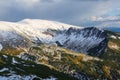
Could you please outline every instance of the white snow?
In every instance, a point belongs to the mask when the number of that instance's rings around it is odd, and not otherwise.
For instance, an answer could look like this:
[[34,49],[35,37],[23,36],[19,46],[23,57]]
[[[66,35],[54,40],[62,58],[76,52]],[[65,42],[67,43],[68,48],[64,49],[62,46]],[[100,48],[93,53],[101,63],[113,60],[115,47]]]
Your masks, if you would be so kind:
[[[9,70],[8,68],[4,68],[0,70],[0,72],[3,72]],[[1,80],[1,79],[0,78],[0,80]]]
[[5,76],[0,76],[0,80],[32,80],[37,77],[38,79],[43,80],[57,80],[57,79],[51,76],[51,77],[44,79],[41,78],[36,76],[37,75],[32,75],[22,76],[14,74],[12,74],[12,75],[7,77]]
[[51,76],[49,77],[51,78],[42,79],[45,80],[57,80],[57,79]]
[[16,75],[15,74],[7,77],[3,76],[0,76],[0,80],[32,80],[37,76],[33,75],[24,76]]
[[4,58],[7,58],[9,56],[3,55]]
[[0,46],[0,52],[3,48],[2,44],[1,43]]
[[112,35],[111,38],[116,39],[117,39],[116,36]]
[[117,38],[120,39],[120,37]]
[[18,62],[14,59],[16,58],[12,58],[12,62],[13,64],[17,64]]

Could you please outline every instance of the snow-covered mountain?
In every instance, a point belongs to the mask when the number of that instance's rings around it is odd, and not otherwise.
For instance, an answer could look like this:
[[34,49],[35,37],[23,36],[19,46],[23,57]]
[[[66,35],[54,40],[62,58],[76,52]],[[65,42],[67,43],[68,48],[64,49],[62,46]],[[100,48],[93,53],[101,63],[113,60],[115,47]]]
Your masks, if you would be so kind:
[[[53,36],[56,34],[52,33],[50,35],[48,31],[50,31],[54,32],[51,30],[58,31],[66,30],[71,27],[77,27],[75,26],[65,24],[52,21],[42,20],[28,19],[24,19],[26,20],[21,20],[23,21],[12,23],[14,22],[7,22],[1,21],[0,24],[0,42],[2,45],[6,44],[4,45],[9,44],[7,45],[11,47],[22,46],[22,47],[25,46],[23,47],[27,46],[28,41],[30,40],[31,41],[35,41],[39,39],[41,41],[45,43],[49,43],[53,38]],[[26,45],[22,45],[25,44],[26,44]]]
[[5,22],[1,21],[0,24],[0,31],[1,35],[4,39],[8,38],[6,39],[16,38],[18,34],[19,35],[23,35],[32,40],[35,39],[36,39],[36,37],[40,38],[40,40],[45,41],[43,42],[50,41],[52,38],[52,36],[47,34],[47,33],[45,34],[46,31],[50,29],[51,30],[57,30],[57,31],[61,30],[65,30],[71,27],[77,27],[75,26],[65,24],[52,21],[43,20],[31,19],[24,19],[26,20],[21,20],[23,21],[12,23],[14,22]]
[[[20,47],[24,48],[28,47],[34,43],[49,43],[49,44],[53,43],[57,43],[57,45],[68,48],[69,49],[79,52],[87,53],[102,53],[105,49],[107,43],[106,36],[107,36],[105,31],[104,33],[104,30],[101,30],[93,27],[87,28],[80,27],[66,24],[53,21],[42,20],[32,19],[27,19],[17,22],[7,22],[1,21],[0,24],[0,44],[4,47],[8,46],[6,47],[22,48]],[[97,55],[99,54],[95,54]]]

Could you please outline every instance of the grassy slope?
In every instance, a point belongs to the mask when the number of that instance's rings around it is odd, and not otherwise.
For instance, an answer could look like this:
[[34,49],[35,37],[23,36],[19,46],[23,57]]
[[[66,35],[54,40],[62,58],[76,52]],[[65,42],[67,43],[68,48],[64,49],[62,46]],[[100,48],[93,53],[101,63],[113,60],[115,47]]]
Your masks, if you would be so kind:
[[[109,38],[108,46],[109,45],[107,48],[106,52],[102,55],[99,57],[105,61],[104,65],[105,64],[107,66],[109,66],[111,70],[111,74],[115,74],[114,75],[113,77],[115,77],[113,78],[118,77],[119,80],[120,78],[120,40],[118,39]],[[117,48],[112,47],[114,48],[110,47],[116,45],[118,46],[118,48]],[[111,44],[112,42],[112,46]]]
[[[44,57],[47,57],[42,59],[40,58],[39,62],[51,65],[59,71],[61,71],[67,73],[72,74],[71,72],[73,71],[79,73],[84,74],[83,76],[87,75],[91,79],[113,79],[113,77],[117,78],[118,79],[120,78],[118,73],[117,70],[118,68],[119,70],[119,65],[117,63],[113,62],[112,62],[109,60],[107,60],[103,58],[103,60],[99,60],[98,58],[92,57],[79,53],[75,53],[69,50],[62,48],[58,49],[54,46],[41,46],[37,47],[33,47],[30,51],[30,53],[34,54],[38,54],[39,56],[43,56],[44,54]],[[59,55],[56,54],[60,54],[61,58],[55,58]],[[51,51],[49,53],[49,50],[53,50]],[[54,55],[52,54],[53,52],[54,54]]]
[[[73,78],[68,75],[61,72],[59,72],[55,70],[52,68],[50,68],[46,66],[39,64],[34,63],[34,62],[23,60],[19,58],[12,56],[1,53],[0,54],[0,69],[7,68],[9,69],[9,71],[5,70],[7,71],[0,72],[0,76],[7,76],[5,77],[10,76],[10,71],[13,71],[14,73],[15,74],[23,76],[26,75],[35,75],[39,77],[44,79],[45,78],[50,78],[48,77],[52,76],[58,79],[59,80],[70,80],[68,79],[73,80],[75,80],[75,78]],[[13,57],[17,62],[18,63],[13,63],[12,61]],[[8,57],[3,57],[6,56]]]

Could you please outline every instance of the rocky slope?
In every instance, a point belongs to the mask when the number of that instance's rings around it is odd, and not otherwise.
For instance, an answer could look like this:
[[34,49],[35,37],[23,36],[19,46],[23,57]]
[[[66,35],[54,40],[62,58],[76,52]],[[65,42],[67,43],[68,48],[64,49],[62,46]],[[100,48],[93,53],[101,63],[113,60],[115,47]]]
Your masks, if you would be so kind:
[[68,30],[61,34],[57,35],[57,37],[55,37],[55,39],[57,42],[58,43],[62,46],[72,50],[75,51],[84,53],[89,54],[95,53],[94,54],[94,56],[100,55],[103,51],[104,52],[105,49],[107,45],[107,33],[103,30],[98,29],[94,27],[92,27],[81,29],[71,28],[73,27],[69,28]]
[[67,80],[71,79],[72,80],[77,80],[77,79],[72,77],[69,75],[58,71],[51,67],[46,66],[41,64],[37,64],[31,61],[27,60],[23,60],[17,57],[8,55],[6,54],[0,53],[0,80],[57,80],[55,79],[60,80],[65,80],[63,79]]
[[[120,75],[119,70],[120,70],[119,67],[120,66],[119,61],[119,57],[120,55],[118,51],[117,56],[116,53],[115,53],[110,54],[108,50],[105,54],[104,52],[104,58],[102,54],[102,56],[98,58],[99,57],[94,57],[86,55],[82,53],[76,53],[70,50],[63,48],[61,48],[55,45],[49,45],[43,44],[45,45],[37,46],[33,46],[29,49],[28,53],[21,53],[19,56],[19,58],[21,58],[25,60],[28,60],[33,61],[37,63],[41,63],[53,67],[57,70],[61,72],[67,73],[68,74],[78,79],[79,80],[95,80],[99,79],[103,80],[105,79],[109,80],[118,79],[120,78],[119,75]],[[114,57],[107,56],[109,55],[113,56],[113,55],[116,57],[112,58]],[[116,61],[112,61],[114,60],[114,58],[116,58]],[[105,58],[106,53],[107,55],[106,57]]]

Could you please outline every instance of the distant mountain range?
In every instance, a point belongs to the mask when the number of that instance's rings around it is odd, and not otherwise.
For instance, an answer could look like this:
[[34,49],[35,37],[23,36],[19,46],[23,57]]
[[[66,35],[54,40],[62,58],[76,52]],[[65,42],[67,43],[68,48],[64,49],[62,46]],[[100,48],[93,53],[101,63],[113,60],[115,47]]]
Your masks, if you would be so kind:
[[120,79],[120,68],[119,70],[120,64],[120,33],[118,32],[114,32],[107,30],[100,29],[95,27],[87,27],[87,28],[76,26],[66,24],[53,21],[42,20],[32,19],[27,19],[17,22],[10,22],[0,21],[0,75],[0,80],[16,79],[19,80],[23,79],[28,80],[82,80],[98,80],[96,79],[104,80],[102,79],[111,80],[116,80]]

